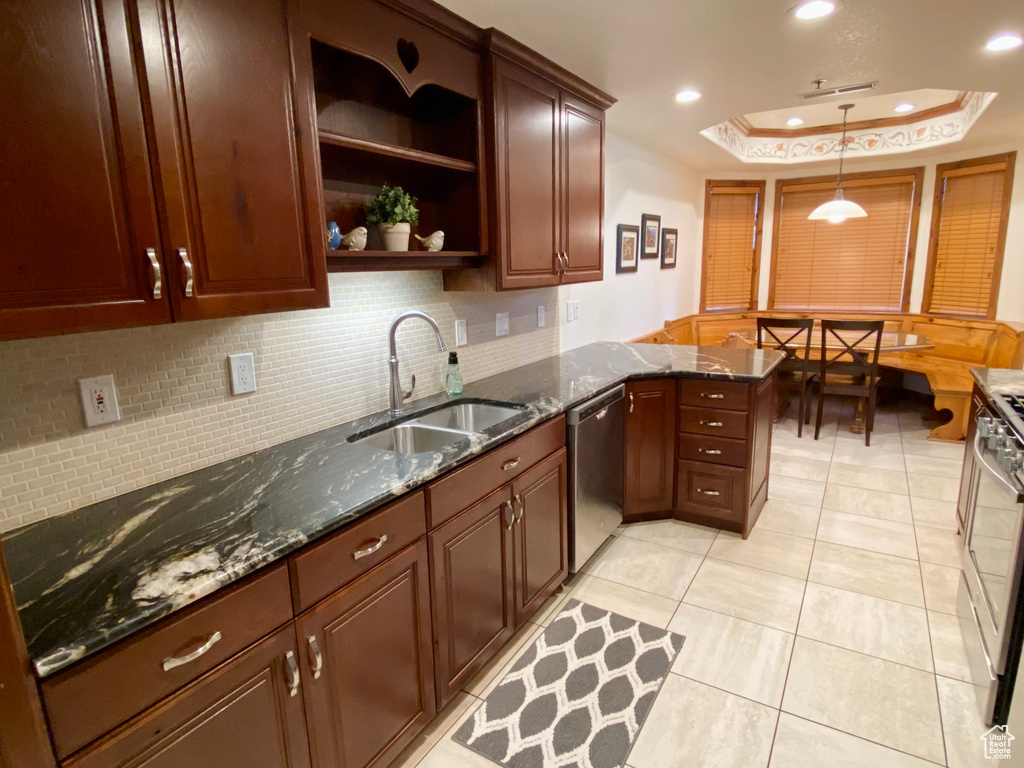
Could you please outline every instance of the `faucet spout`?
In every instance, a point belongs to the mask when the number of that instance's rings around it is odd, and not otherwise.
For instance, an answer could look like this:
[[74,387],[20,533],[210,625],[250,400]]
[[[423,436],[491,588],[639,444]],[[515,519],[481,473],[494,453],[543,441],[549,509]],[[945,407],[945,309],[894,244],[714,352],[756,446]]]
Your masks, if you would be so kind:
[[418,318],[428,323],[435,332],[439,352],[446,352],[447,348],[440,330],[435,320],[427,314],[418,310],[412,310],[401,313],[393,320],[389,332],[390,401],[390,415],[395,416],[401,415],[403,402],[411,396],[415,386],[415,376],[412,377],[410,389],[406,392],[402,391],[399,375],[399,361],[397,357],[396,340],[397,329],[406,320],[412,318]]

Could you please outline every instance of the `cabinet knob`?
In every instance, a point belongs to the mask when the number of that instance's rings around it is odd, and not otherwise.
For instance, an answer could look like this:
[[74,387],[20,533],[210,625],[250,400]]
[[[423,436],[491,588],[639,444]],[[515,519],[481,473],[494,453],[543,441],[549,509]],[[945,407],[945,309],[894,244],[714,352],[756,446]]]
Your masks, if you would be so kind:
[[152,276],[151,278],[152,294],[152,299],[160,299],[162,296],[162,276],[161,267],[154,248],[146,248],[146,255],[150,264]]
[[312,662],[311,669],[313,679],[316,680],[320,678],[322,673],[323,661],[322,655],[315,636],[308,636],[308,644],[310,649]]
[[193,266],[189,258],[185,248],[179,248],[177,251],[183,266],[185,275],[184,292],[185,297],[189,298],[193,297],[194,291],[194,273]]
[[299,670],[295,654],[291,651],[287,651],[285,655],[287,670],[289,674],[288,687],[289,697],[296,697],[300,684],[300,677]]

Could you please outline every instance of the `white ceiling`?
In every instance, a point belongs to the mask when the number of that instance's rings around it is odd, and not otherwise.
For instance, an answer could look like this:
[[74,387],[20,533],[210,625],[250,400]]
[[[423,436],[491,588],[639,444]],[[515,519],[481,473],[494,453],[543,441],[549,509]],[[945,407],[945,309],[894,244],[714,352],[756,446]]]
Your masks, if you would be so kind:
[[[828,18],[802,22],[786,12],[797,0],[441,0],[442,4],[481,27],[497,27],[619,99],[608,115],[608,130],[698,169],[730,170],[750,167],[698,134],[700,130],[743,114],[794,108],[802,104],[795,95],[813,89],[812,79],[825,78],[828,86],[879,80],[877,95],[927,88],[1000,93],[958,148],[984,147],[1024,141],[1024,48],[998,54],[985,51],[985,41],[1000,31],[1024,31],[1023,0],[845,0],[845,6]],[[703,98],[691,104],[676,104],[672,95],[687,86],[702,90]],[[825,103],[837,105],[850,98],[832,97]]]

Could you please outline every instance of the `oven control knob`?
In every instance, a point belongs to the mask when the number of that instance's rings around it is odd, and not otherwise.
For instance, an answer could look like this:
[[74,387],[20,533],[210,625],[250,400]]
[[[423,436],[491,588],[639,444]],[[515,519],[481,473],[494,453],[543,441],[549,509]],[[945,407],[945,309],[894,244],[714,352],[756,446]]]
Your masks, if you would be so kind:
[[998,451],[1004,447],[1007,436],[1006,423],[1000,420],[994,418],[993,424],[987,439],[988,449]]
[[1024,463],[1024,454],[1011,443],[1002,447],[997,456],[997,461],[1000,467],[1009,474],[1013,474],[1021,468]]
[[993,426],[993,418],[990,416],[979,416],[977,419],[978,435],[983,438],[987,438],[990,434]]

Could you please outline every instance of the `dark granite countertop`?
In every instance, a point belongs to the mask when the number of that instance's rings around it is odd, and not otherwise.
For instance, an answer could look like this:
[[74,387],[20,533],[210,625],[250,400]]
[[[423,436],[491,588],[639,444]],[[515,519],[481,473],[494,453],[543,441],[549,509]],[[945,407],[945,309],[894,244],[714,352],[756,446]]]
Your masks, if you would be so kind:
[[[48,676],[312,541],[347,524],[596,393],[631,378],[666,376],[756,381],[769,374],[782,361],[782,353],[772,351],[613,343],[596,343],[467,385],[462,396],[524,405],[522,414],[440,452],[404,456],[347,442],[347,438],[391,422],[386,411],[339,425],[16,530],[5,537],[3,544],[20,617],[37,675]],[[408,404],[403,420],[449,401],[443,393]]]
[[1019,421],[1020,417],[1013,410],[999,395],[1013,395],[1019,397],[1024,397],[1024,370],[1011,369],[973,368],[971,372],[977,384],[999,413],[1002,418],[1011,421]]

